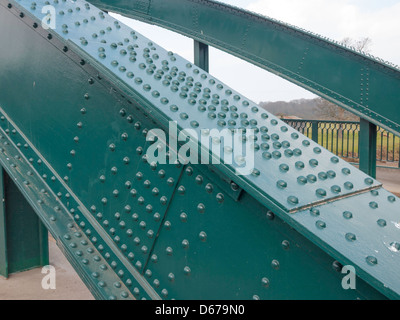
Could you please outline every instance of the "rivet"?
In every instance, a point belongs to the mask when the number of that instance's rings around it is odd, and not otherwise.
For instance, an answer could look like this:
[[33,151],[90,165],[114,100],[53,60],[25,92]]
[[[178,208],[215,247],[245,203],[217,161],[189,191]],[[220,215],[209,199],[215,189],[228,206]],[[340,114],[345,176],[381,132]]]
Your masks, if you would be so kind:
[[173,186],[174,184],[174,179],[171,177],[167,179],[167,183],[169,186]]
[[354,186],[351,182],[345,182],[344,185],[345,189],[350,190],[351,190],[355,187]]
[[306,140],[303,140],[302,144],[304,144],[302,145],[306,147],[310,146],[311,142],[310,144],[310,141]]
[[160,201],[161,205],[166,205],[168,201],[167,197],[163,196],[160,198]]
[[173,249],[171,247],[167,247],[166,250],[166,254],[170,256],[173,254]]
[[175,280],[175,275],[173,273],[169,273],[168,275],[168,279],[171,283],[172,282]]
[[191,274],[191,270],[190,267],[186,266],[185,266],[183,270],[185,275],[188,276]]
[[347,240],[352,242],[356,241],[356,235],[352,233],[347,233],[345,236],[345,237]]
[[332,192],[337,194],[341,192],[341,188],[339,186],[335,185],[331,187],[331,190]]
[[369,265],[373,266],[378,264],[378,262],[377,258],[376,258],[372,256],[368,256],[367,258],[366,256],[366,261]]
[[161,216],[157,211],[153,216],[154,220],[154,221],[158,222],[160,220]]
[[141,229],[145,229],[146,227],[146,222],[145,221],[141,221],[139,224],[139,225]]
[[326,223],[320,220],[319,219],[316,223],[317,228],[320,229],[325,229],[326,227]]
[[199,205],[198,203],[197,209],[199,213],[204,213],[205,211],[205,205],[201,203]]
[[342,172],[344,175],[348,175],[351,174],[351,170],[347,168],[343,168],[342,171]]
[[317,167],[318,165],[318,161],[315,159],[311,159],[309,162],[310,166],[313,167]]
[[199,175],[195,178],[196,183],[198,184],[202,184],[203,182],[203,177]]
[[372,209],[376,209],[380,206],[377,205],[379,204],[375,202],[370,202],[369,205]]
[[299,137],[300,136],[296,133],[292,133],[291,135],[292,139],[297,140]]
[[165,299],[168,295],[168,291],[165,289],[164,288],[161,292],[162,295]]
[[367,178],[364,180],[365,184],[370,185],[374,184],[373,183],[373,179],[371,178]]
[[319,210],[315,208],[311,208],[310,210],[310,214],[315,217],[316,217],[320,215],[320,211]]
[[270,282],[268,278],[264,277],[263,279],[262,277],[261,283],[263,287],[268,288],[270,284]]
[[337,157],[332,157],[331,160],[332,163],[337,164],[339,162],[339,158]]
[[297,179],[298,183],[302,185],[308,184],[307,183],[308,181],[306,177],[302,176],[299,176]]
[[285,164],[281,164],[279,167],[280,171],[284,173],[288,172],[289,170],[289,166]]
[[187,214],[184,212],[183,211],[180,215],[180,220],[183,222],[187,222]]
[[232,190],[234,191],[238,191],[240,188],[235,182],[231,182],[230,185]]
[[338,272],[341,272],[343,267],[343,266],[340,262],[336,261],[335,260],[332,264],[333,269]]
[[224,195],[222,193],[218,193],[216,196],[216,198],[217,202],[221,203],[224,202]]
[[182,246],[185,250],[186,249],[189,247],[189,241],[185,239],[182,241]]
[[271,265],[272,268],[276,270],[279,270],[280,268],[280,264],[278,260],[272,260]]
[[279,180],[276,185],[277,185],[278,188],[283,189],[287,188],[287,183],[285,181],[281,180]]
[[183,187],[182,185],[178,187],[178,192],[180,195],[184,195],[186,190],[184,186]]
[[201,241],[205,242],[207,238],[207,234],[203,231],[202,230],[199,234],[199,237]]
[[172,225],[170,221],[165,221],[164,224],[164,228],[168,230],[172,229],[171,228],[171,224]]
[[384,219],[379,219],[377,222],[377,223],[380,227],[384,227],[388,224],[387,223]]
[[336,173],[332,170],[330,170],[327,172],[328,178],[332,179],[336,177]]
[[343,216],[344,218],[350,220],[348,219],[352,219],[353,216],[351,212],[347,211],[345,211],[344,213],[343,211]]
[[287,199],[288,203],[292,205],[297,205],[299,202],[298,198],[294,196],[289,196]]
[[286,250],[290,249],[290,245],[289,241],[285,240],[284,240],[281,245],[283,246],[281,247],[285,250]]
[[313,183],[317,182],[317,177],[315,175],[311,174],[309,175],[307,175],[307,181],[311,183]]
[[399,252],[400,250],[400,243],[396,242],[392,242],[390,245],[389,249],[393,252]]

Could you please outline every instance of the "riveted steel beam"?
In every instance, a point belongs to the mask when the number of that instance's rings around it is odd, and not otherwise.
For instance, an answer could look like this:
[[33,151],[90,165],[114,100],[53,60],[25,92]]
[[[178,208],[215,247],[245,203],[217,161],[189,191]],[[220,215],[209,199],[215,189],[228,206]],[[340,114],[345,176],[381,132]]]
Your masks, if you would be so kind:
[[[3,126],[0,130],[1,142],[1,150],[0,163],[10,176],[20,191],[29,202],[45,226],[57,241],[57,244],[96,298],[101,299],[133,299],[133,295],[129,293],[127,288],[116,276],[112,271],[112,267],[106,262],[94,245],[93,240],[88,238],[88,233],[83,233],[70,214],[65,206],[53,192],[32,165],[32,161],[26,158],[24,154],[20,152],[19,147],[8,136],[8,131],[3,129],[5,123],[9,129],[11,125],[14,131],[16,127],[7,120],[2,112],[2,122]],[[13,135],[20,136],[15,130]]]
[[209,49],[208,45],[203,43],[196,40],[194,40],[194,64],[201,68],[202,69],[207,72],[209,72]]
[[[396,260],[400,251],[399,235],[399,212],[397,207],[400,199],[383,189],[377,189],[369,192],[336,202],[314,207],[295,214],[291,217],[304,228],[304,234],[313,239],[327,252],[332,252],[333,248],[338,246],[342,247],[340,260],[347,264],[355,266],[357,273],[371,278],[384,294],[391,298],[398,299],[399,295],[392,288],[398,286],[399,279],[396,275],[397,265],[390,262],[395,256]],[[384,266],[390,266],[391,270],[383,270]]]
[[146,1],[140,0],[127,1],[119,0],[91,0],[90,2],[101,8],[175,31],[203,43],[213,46],[250,62],[300,86],[356,114],[361,117],[398,135],[400,134],[400,117],[397,111],[400,100],[400,72],[398,67],[351,48],[345,47],[324,37],[276,20],[225,4],[209,0],[173,0],[169,1],[159,0]]
[[360,154],[359,153],[360,161],[359,168],[364,172],[372,177],[376,178],[376,170],[377,136],[377,127],[372,123],[366,120],[361,118],[360,121],[359,146]]
[[[74,2],[55,2],[54,29],[41,28],[44,1],[0,1],[0,20],[11,32],[0,34],[0,41],[7,44],[7,50],[0,50],[0,86],[4,89],[0,95],[0,131],[5,140],[0,159],[8,173],[22,183],[16,183],[39,215],[52,214],[58,223],[44,222],[54,235],[68,241],[66,254],[97,297],[150,299],[219,298],[243,299],[294,298],[371,298],[398,297],[400,290],[398,282],[389,278],[390,283],[366,267],[359,255],[333,238],[320,237],[319,230],[308,228],[311,218],[304,217],[306,212],[316,206],[334,208],[342,205],[354,208],[353,213],[362,215],[364,209],[356,207],[360,200],[367,201],[382,185],[335,156],[213,77],[180,57],[169,52],[82,0]],[[192,131],[191,141],[202,150],[208,143],[198,138],[213,129],[254,129],[252,137],[241,136],[240,142],[250,141],[254,156],[254,168],[246,175],[235,174],[241,162],[214,164],[181,164],[174,153],[187,144],[155,135],[152,129],[169,129],[172,121],[179,134],[189,127]],[[359,271],[357,291],[345,291],[340,285],[340,276],[332,268],[332,260],[337,260],[334,265],[353,262]],[[367,222],[360,226],[370,237],[369,248],[378,247],[381,238],[373,232],[375,225]],[[165,151],[172,163],[150,162],[146,150],[152,149],[161,154]],[[387,199],[392,207],[377,204],[374,212],[382,216],[389,210],[394,216],[400,202]],[[392,273],[399,257],[395,255],[382,260],[379,271]],[[340,221],[332,220],[323,229],[343,232],[346,228]],[[99,269],[107,271],[104,282],[98,283]],[[75,233],[62,237],[71,225]],[[218,157],[213,150],[203,158]],[[218,145],[222,142],[212,139],[211,143]],[[95,251],[97,259],[89,260]],[[225,149],[229,155],[234,149]],[[310,279],[311,273],[318,281]]]
[[48,232],[22,194],[21,194],[8,174],[2,170],[1,178],[2,202],[1,219],[2,237],[0,257],[1,261],[1,274],[6,278],[10,274],[48,265],[49,261],[48,242]]

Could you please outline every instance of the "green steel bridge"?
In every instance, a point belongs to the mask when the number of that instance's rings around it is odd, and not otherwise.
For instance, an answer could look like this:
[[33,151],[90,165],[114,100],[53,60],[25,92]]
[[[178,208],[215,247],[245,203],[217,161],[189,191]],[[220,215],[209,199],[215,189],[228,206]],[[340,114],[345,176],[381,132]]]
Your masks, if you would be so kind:
[[[0,274],[4,276],[48,264],[48,231],[56,240],[58,245],[96,299],[398,299],[400,294],[400,199],[384,189],[376,178],[377,126],[398,137],[400,133],[400,71],[398,67],[325,38],[279,21],[211,0],[50,0],[0,0],[0,163],[2,167],[0,185],[3,201],[0,207]],[[208,46],[216,47],[288,80],[361,117],[359,140],[360,171],[319,144],[317,140],[299,132],[208,73]],[[111,17],[107,12],[114,12],[174,31],[194,39],[194,64],[165,49]],[[240,155],[228,161],[242,145],[250,146],[254,166],[245,174],[237,174],[249,159]],[[239,143],[229,147],[210,133],[225,130],[232,135],[240,134]],[[342,279],[350,267],[356,277],[356,288],[342,287]],[[159,130],[167,131],[174,123],[179,141],[165,139]],[[150,161],[148,150],[171,159],[170,163]],[[203,161],[180,162],[182,150],[199,152],[190,158]]]

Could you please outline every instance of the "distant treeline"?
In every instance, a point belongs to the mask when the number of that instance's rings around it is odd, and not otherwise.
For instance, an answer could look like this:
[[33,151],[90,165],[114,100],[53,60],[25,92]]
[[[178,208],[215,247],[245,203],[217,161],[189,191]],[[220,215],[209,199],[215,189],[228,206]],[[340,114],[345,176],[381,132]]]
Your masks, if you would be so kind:
[[261,102],[260,106],[266,110],[277,116],[282,117],[294,116],[302,119],[317,120],[337,120],[341,121],[346,120],[357,121],[360,119],[353,114],[341,108],[326,100],[319,97],[312,99],[303,99],[293,100],[289,102],[284,101],[270,102]]

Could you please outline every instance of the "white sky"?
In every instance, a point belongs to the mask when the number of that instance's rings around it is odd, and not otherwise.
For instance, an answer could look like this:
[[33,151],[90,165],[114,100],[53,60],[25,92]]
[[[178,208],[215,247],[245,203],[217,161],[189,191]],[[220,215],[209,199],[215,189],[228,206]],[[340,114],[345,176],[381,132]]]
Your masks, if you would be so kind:
[[[220,1],[233,5],[298,26],[338,41],[346,37],[357,39],[364,37],[372,38],[370,53],[381,58],[394,63],[400,66],[400,0],[224,0]],[[210,47],[210,73],[217,78],[257,103],[264,101],[288,101],[301,98],[313,98],[315,95],[268,72],[216,49]],[[193,61],[193,40],[161,28],[149,25],[122,17],[112,15],[161,46],[182,56],[188,60]]]

